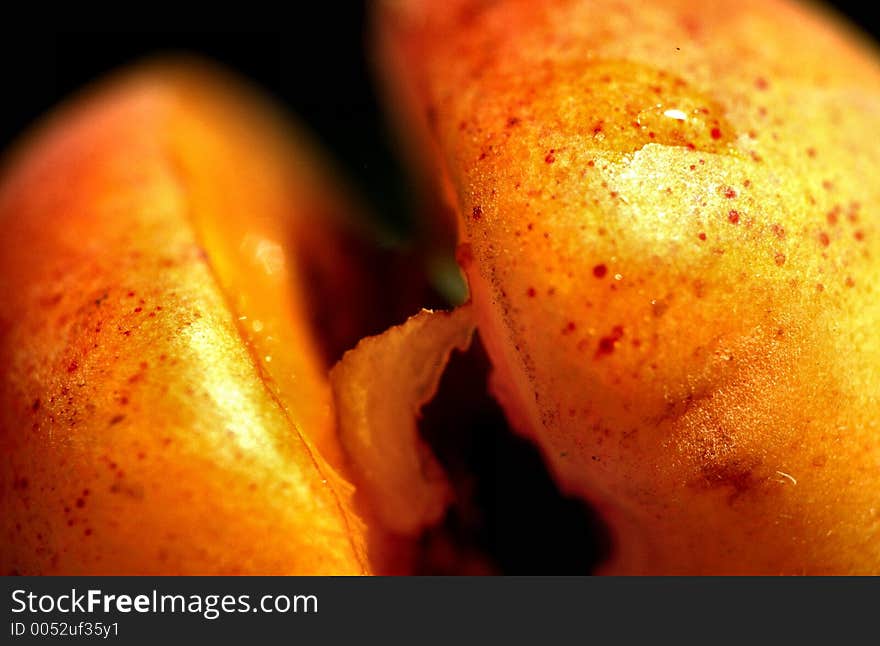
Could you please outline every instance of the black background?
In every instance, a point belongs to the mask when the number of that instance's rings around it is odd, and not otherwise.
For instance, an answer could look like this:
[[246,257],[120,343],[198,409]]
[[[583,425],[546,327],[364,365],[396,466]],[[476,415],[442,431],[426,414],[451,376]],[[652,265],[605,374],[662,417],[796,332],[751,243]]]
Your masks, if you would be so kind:
[[[83,15],[78,7],[61,16],[47,6],[46,15],[26,26],[5,18],[7,29],[0,40],[0,149],[37,117],[81,85],[122,64],[151,53],[172,50],[192,52],[218,60],[257,82],[278,98],[310,128],[379,217],[403,230],[409,229],[413,204],[382,113],[366,44],[370,0],[351,0],[334,2],[288,3],[272,15],[261,13],[254,7],[238,6],[235,14],[220,15],[216,6],[204,13],[182,7],[161,12],[153,6],[118,17]],[[880,37],[880,21],[874,18],[870,3],[847,1],[830,3],[876,39]]]

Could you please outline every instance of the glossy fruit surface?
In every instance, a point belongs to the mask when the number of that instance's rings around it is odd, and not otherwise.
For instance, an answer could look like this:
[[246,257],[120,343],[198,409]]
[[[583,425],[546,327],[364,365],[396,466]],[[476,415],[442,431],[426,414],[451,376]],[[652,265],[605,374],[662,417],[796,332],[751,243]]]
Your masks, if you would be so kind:
[[615,532],[616,554],[604,571],[622,573],[880,573],[880,496],[876,471],[880,454],[880,321],[878,228],[880,152],[872,135],[880,125],[880,67],[876,51],[819,10],[787,2],[624,2],[612,1],[387,2],[376,21],[379,60],[404,132],[457,213],[461,263],[469,280],[478,328],[495,366],[495,389],[513,424],[540,444],[560,486],[597,504]]
[[[20,145],[7,163],[0,190],[0,437],[2,572],[29,574],[365,574],[362,521],[350,510],[351,486],[342,477],[325,365],[310,318],[303,267],[331,267],[330,274],[358,275],[335,246],[332,221],[345,208],[308,146],[265,101],[220,73],[197,63],[153,63],[104,83],[62,109]],[[338,303],[338,316],[347,316],[346,303]]]

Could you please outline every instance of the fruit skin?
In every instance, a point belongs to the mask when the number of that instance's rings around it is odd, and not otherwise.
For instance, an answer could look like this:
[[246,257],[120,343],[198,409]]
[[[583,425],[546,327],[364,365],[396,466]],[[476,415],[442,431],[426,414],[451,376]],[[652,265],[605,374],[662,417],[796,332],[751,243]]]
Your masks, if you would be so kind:
[[770,574],[880,573],[880,491],[876,469],[880,455],[880,299],[877,295],[880,149],[871,135],[880,124],[880,67],[875,49],[821,11],[785,2],[615,2],[611,0],[489,3],[463,0],[452,2],[386,2],[375,17],[379,65],[415,159],[427,165],[458,215],[461,264],[467,273],[479,330],[495,366],[495,389],[513,423],[539,443],[561,487],[595,503],[615,534],[615,553],[603,573]]
[[92,89],[57,113],[21,143],[7,161],[0,186],[0,444],[0,572],[6,574],[361,574],[369,571],[364,554],[362,523],[351,509],[351,487],[341,476],[325,367],[308,315],[298,257],[306,241],[323,240],[332,255],[331,220],[341,201],[308,147],[261,98],[220,72],[196,61],[150,63]]

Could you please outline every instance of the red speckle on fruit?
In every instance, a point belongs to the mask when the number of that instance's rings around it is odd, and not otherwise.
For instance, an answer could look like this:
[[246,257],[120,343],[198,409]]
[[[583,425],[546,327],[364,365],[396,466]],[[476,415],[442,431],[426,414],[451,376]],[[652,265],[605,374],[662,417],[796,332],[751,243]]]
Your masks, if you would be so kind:
[[604,277],[607,273],[607,268],[605,264],[599,264],[594,266],[592,271],[595,277],[600,279]]
[[730,210],[728,214],[728,221],[733,224],[738,224],[740,220],[740,215],[738,211],[734,210]]
[[861,204],[857,201],[852,201],[849,206],[849,212],[852,217],[851,221],[855,222],[857,218],[856,214],[860,208]]
[[819,233],[819,240],[821,244],[825,247],[829,246],[830,242],[830,240],[829,235],[825,232],[824,231]]
[[710,134],[713,140],[717,140],[721,138],[722,134],[721,130],[717,127],[713,127],[710,132]]
[[763,77],[759,77],[755,79],[755,87],[759,90],[763,91],[768,89],[769,85],[767,80]]
[[731,199],[736,197],[737,196],[737,192],[731,187],[725,187],[722,192],[723,196],[726,198]]
[[698,238],[702,241],[704,241],[708,238],[707,237],[705,232],[701,232],[698,234]]
[[832,210],[827,213],[826,218],[827,222],[832,226],[837,224],[839,220],[840,206],[836,205]]
[[546,155],[544,159],[545,163],[551,164],[556,161],[555,160],[555,151],[554,149],[550,149]]
[[598,359],[605,355],[609,355],[613,353],[617,344],[623,336],[623,327],[619,325],[613,327],[610,334],[601,338],[598,343],[597,349],[594,358]]
[[774,257],[774,261],[776,265],[780,267],[784,265],[786,261],[786,257],[784,254],[780,253],[776,253]]
[[472,218],[475,222],[481,220],[483,213],[482,209],[480,205],[475,205],[472,210]]
[[663,300],[651,300],[651,307],[652,313],[654,317],[659,318],[663,316],[668,310],[669,306],[667,302]]
[[529,298],[533,298],[535,297],[537,292],[536,291],[534,287],[529,287],[526,293]]

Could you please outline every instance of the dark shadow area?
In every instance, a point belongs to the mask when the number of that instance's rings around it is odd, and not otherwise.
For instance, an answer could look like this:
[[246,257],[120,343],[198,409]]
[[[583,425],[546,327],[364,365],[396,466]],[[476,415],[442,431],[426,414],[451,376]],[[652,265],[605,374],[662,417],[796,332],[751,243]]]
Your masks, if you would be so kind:
[[453,354],[434,399],[423,408],[420,431],[449,475],[455,489],[456,501],[443,526],[429,533],[424,539],[425,552],[421,568],[426,574],[492,573],[515,575],[577,575],[591,573],[610,553],[610,540],[607,530],[593,509],[579,500],[563,496],[555,486],[538,450],[527,440],[514,433],[499,406],[487,391],[488,359],[480,339],[476,338],[468,353]]
[[341,358],[345,351],[354,348],[362,338],[379,334],[391,327],[402,323],[421,308],[443,308],[448,306],[441,295],[432,287],[424,270],[423,260],[417,251],[406,247],[380,248],[367,232],[344,226],[344,214],[330,214],[314,218],[327,226],[305,228],[298,233],[296,262],[304,291],[306,312],[328,369]]

